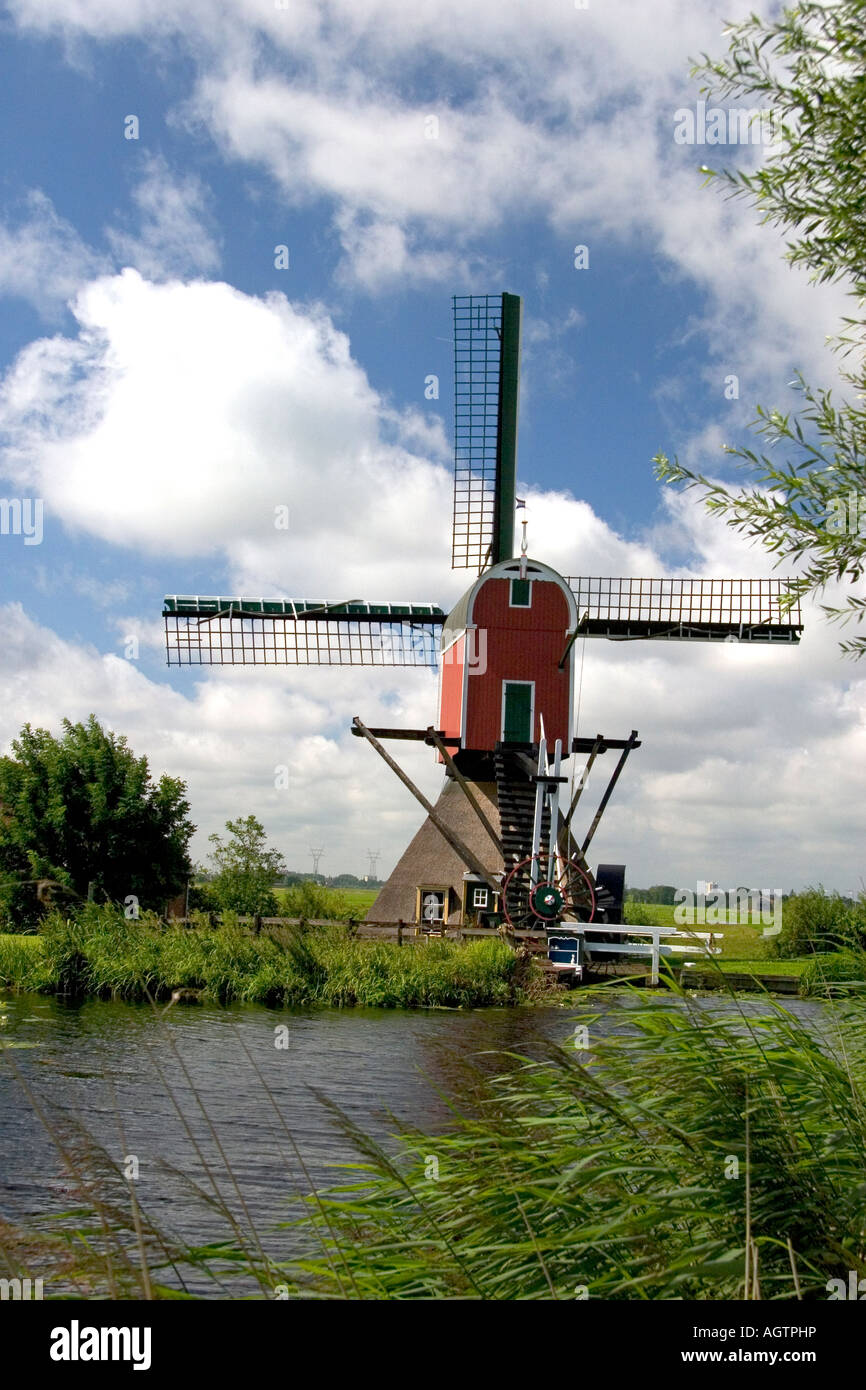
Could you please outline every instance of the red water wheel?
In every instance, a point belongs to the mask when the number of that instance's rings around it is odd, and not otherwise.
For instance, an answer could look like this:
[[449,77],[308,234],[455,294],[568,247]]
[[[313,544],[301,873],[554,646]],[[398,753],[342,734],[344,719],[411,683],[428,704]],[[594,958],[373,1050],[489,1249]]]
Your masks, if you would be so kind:
[[516,863],[503,882],[502,899],[504,916],[513,929],[532,930],[555,925],[565,919],[590,923],[594,918],[596,903],[595,890],[591,879],[576,858],[555,858],[551,864],[547,853],[542,852]]

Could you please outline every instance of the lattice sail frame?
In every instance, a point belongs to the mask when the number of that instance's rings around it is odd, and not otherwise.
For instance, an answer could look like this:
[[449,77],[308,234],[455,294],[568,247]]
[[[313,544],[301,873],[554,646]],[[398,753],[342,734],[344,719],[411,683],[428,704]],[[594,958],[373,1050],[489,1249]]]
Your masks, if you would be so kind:
[[166,597],[163,611],[168,666],[225,665],[433,667],[438,664],[441,628],[446,615],[436,604],[322,603],[172,595]]
[[452,568],[481,570],[488,564],[494,564],[513,555],[521,310],[520,296],[506,294],[453,296],[454,352],[454,480],[452,528]]
[[653,579],[568,576],[566,581],[576,596],[578,612],[578,634],[615,640],[770,641],[798,642],[802,627],[800,603],[788,579]]

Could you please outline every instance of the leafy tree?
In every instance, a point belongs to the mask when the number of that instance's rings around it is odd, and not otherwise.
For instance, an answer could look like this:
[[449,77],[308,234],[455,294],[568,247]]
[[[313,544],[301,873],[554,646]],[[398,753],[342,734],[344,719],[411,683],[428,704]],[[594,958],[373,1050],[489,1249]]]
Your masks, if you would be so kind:
[[[842,281],[860,307],[866,295],[866,161],[862,136],[866,127],[866,33],[863,0],[840,0],[831,6],[803,0],[770,24],[755,16],[731,29],[727,58],[712,62],[706,55],[692,73],[706,80],[701,93],[726,99],[756,99],[773,113],[774,147],[760,169],[704,170],[708,181],[721,185],[729,195],[747,197],[763,214],[763,220],[790,231],[786,254],[791,264],[809,267],[814,281]],[[660,480],[701,489],[706,508],[783,559],[806,559],[790,598],[822,591],[828,582],[845,578],[858,585],[866,569],[866,434],[863,310],[859,317],[847,317],[834,345],[854,362],[842,377],[854,390],[853,400],[835,404],[829,390],[810,387],[799,373],[794,384],[806,403],[798,415],[760,407],[752,426],[771,449],[780,445],[791,455],[785,463],[749,449],[725,446],[755,478],[752,485],[735,492],[659,454],[654,459]],[[866,612],[866,595],[855,590],[841,607],[821,605],[830,621],[862,620]],[[839,643],[844,653],[859,657],[866,653],[866,636]]]
[[278,851],[268,848],[264,828],[254,815],[225,822],[230,837],[224,842],[216,833],[208,837],[214,848],[209,857],[217,870],[209,886],[209,893],[221,910],[253,915],[277,915],[278,904],[271,885],[286,872],[283,859]]
[[190,915],[194,912],[219,912],[219,907],[211,888],[210,875],[205,878],[200,878],[198,865],[193,870],[195,877],[190,884],[187,899],[187,905]]
[[90,884],[95,897],[122,902],[132,894],[142,909],[162,910],[166,899],[181,890],[191,867],[186,848],[195,829],[189,818],[184,782],[166,775],[153,782],[146,757],[136,758],[125,738],[102,728],[93,714],[85,724],[64,720],[62,738],[26,724],[12,746],[12,756],[0,758],[0,912],[12,926],[27,926],[39,920],[52,898],[62,903],[87,899]]
[[671,905],[675,904],[677,889],[671,885],[653,885],[647,889],[637,888],[627,888],[626,893],[626,899],[636,903]]
[[866,944],[866,895],[862,896],[858,903],[852,904],[837,892],[828,892],[820,885],[806,888],[801,892],[790,897],[784,902],[782,914],[782,930],[772,943],[772,954],[782,958],[797,957],[817,952],[828,953],[843,949],[862,949]]

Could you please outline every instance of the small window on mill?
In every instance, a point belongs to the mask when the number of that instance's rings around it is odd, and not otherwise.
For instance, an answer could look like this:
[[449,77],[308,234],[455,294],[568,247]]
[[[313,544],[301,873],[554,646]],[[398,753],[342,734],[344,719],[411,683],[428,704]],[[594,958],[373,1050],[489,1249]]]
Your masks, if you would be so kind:
[[511,579],[510,607],[531,607],[531,581],[528,579]]
[[421,921],[429,923],[440,923],[444,920],[445,912],[445,891],[429,890],[424,889],[420,893]]

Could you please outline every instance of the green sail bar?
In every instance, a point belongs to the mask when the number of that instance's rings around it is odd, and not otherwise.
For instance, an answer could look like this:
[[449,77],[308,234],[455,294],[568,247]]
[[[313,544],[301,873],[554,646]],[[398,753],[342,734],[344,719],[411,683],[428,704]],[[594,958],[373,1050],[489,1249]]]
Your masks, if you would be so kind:
[[309,665],[436,666],[446,613],[434,604],[303,601],[225,596],[167,595],[163,611],[168,665],[245,665],[252,664]]
[[164,600],[163,617],[173,616],[205,619],[224,615],[248,618],[265,617],[283,617],[296,621],[312,620],[346,620],[419,618],[431,623],[442,623],[447,615],[438,605],[409,603],[370,603],[355,601],[332,603],[324,601],[298,601],[283,599],[253,599],[240,597],[167,595]]

